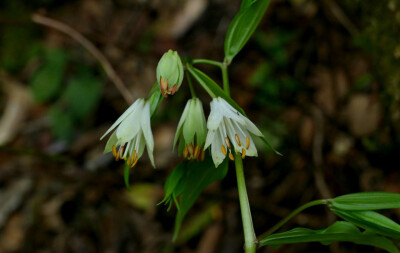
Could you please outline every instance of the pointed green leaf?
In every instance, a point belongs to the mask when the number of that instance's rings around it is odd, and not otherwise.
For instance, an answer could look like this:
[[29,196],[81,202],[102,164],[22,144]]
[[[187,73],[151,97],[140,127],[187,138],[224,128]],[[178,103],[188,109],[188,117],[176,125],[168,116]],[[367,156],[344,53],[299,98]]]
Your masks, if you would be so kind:
[[396,193],[378,192],[365,192],[359,193],[349,194],[337,197],[331,200],[331,204],[333,208],[341,210],[357,211],[358,210],[376,210],[383,209],[400,208],[400,194]]
[[225,39],[225,43],[224,47],[225,53],[225,57],[228,62],[231,62],[236,55],[242,49],[254,32],[261,20],[268,7],[270,0],[265,0],[249,1],[243,1],[240,11],[236,15],[232,21],[228,29]]
[[256,1],[258,0],[242,0],[241,7],[240,5],[240,10],[242,10],[250,6],[251,5]]
[[373,211],[349,211],[339,210],[331,208],[331,211],[338,215],[340,217],[360,227],[374,232],[383,235],[398,239],[400,238],[400,225],[385,216]]
[[180,230],[183,220],[185,216],[200,194],[208,185],[217,180],[221,180],[226,176],[228,169],[228,164],[227,159],[219,166],[216,169],[210,155],[206,154],[205,160],[201,162],[185,162],[187,171],[185,175],[182,179],[183,186],[182,191],[180,195],[180,210],[177,214],[175,222],[174,236],[174,240],[176,239]]
[[67,56],[64,51],[60,50],[51,50],[46,53],[46,61],[43,66],[36,71],[33,76],[31,82],[31,87],[34,97],[37,102],[46,102],[55,97],[59,90],[60,89],[67,61]]
[[206,74],[190,65],[186,66],[189,72],[198,83],[213,97],[221,97],[225,100],[232,106],[241,113],[246,116],[245,112],[244,111],[240,106],[236,104],[236,102],[225,93],[218,84],[217,84],[209,77]]
[[333,242],[337,242],[341,241],[346,242],[352,242],[357,244],[373,246],[383,249],[391,253],[399,253],[399,251],[392,241],[384,237],[374,234],[366,232],[360,232],[359,229],[349,222],[339,221],[325,229],[319,230],[314,230],[303,228],[296,228],[286,232],[270,235],[260,239],[260,246],[264,246],[268,245],[274,247],[278,247],[284,244],[311,242],[318,242],[327,245]]

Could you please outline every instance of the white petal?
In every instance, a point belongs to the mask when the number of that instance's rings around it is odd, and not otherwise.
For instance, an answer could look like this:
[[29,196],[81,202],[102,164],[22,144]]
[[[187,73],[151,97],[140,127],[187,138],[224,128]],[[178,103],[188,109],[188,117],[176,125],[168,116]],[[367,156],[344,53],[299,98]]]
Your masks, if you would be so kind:
[[209,130],[207,134],[206,141],[204,147],[204,149],[208,148],[212,143],[214,139],[215,135],[217,131],[218,130]]
[[250,144],[249,149],[246,150],[246,156],[253,156],[257,157],[258,156],[257,151],[257,150],[251,136],[249,136],[250,140]]
[[[117,137],[123,142],[127,142],[134,138],[138,133],[140,129],[140,124],[142,112],[142,106],[140,107],[130,113],[121,123],[118,127],[116,131]],[[142,104],[137,104],[140,105]]]
[[135,110],[137,109],[137,105],[142,101],[142,99],[138,99],[122,114],[116,121],[106,132],[100,139],[101,140],[109,133],[119,124],[131,113]]
[[213,161],[215,165],[215,167],[217,167],[223,162],[226,157],[222,152],[221,147],[223,144],[222,136],[218,133],[216,134],[211,146],[211,153]]
[[219,103],[217,99],[215,98],[210,102],[211,111],[207,121],[207,128],[210,130],[216,130],[220,124],[223,118],[223,110],[219,105]]
[[219,98],[219,102],[220,100],[219,106],[223,112],[225,117],[230,118],[235,121],[239,122],[242,124],[244,124],[245,123],[244,118],[245,117],[228,103],[228,102],[221,98]]
[[150,114],[150,103],[146,102],[143,109],[141,124],[142,128],[143,135],[146,143],[148,155],[150,160],[153,167],[155,167],[154,159],[153,155],[154,145],[154,141],[151,129]]
[[254,123],[251,122],[248,118],[244,118],[247,130],[254,134],[254,135],[262,137],[263,135],[260,130],[256,127]]

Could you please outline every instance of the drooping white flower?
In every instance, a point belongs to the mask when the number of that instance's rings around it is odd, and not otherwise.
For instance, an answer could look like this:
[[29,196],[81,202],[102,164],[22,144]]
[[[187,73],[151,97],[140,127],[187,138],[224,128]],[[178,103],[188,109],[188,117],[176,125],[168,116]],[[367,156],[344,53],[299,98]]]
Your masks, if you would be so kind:
[[252,136],[262,137],[263,135],[259,130],[250,120],[235,109],[221,97],[218,97],[213,99],[210,105],[211,107],[211,111],[207,123],[208,132],[204,149],[211,145],[211,152],[212,158],[216,167],[221,164],[227,155],[228,155],[231,160],[234,160],[234,156],[231,152],[241,153],[243,158],[246,156],[257,156],[257,152]]
[[146,146],[149,157],[152,164],[155,167],[153,155],[154,143],[150,122],[150,103],[142,98],[135,101],[117,120],[107,131],[101,138],[102,139],[113,130],[116,129],[107,142],[104,153],[112,151],[113,154],[116,160],[122,159],[126,160],[128,165],[132,167],[135,166],[138,160],[142,155]]
[[191,160],[196,160],[200,161],[204,160],[205,153],[203,148],[207,133],[206,122],[202,105],[201,101],[197,97],[192,99],[188,100],[178,125],[174,140],[174,148],[179,138],[179,154],[182,154],[186,159]]

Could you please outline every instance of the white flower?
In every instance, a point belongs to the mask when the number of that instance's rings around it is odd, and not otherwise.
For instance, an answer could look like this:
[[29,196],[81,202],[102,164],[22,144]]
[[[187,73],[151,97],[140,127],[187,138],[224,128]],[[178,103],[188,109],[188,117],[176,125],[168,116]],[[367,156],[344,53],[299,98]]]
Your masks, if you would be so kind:
[[182,154],[186,159],[191,160],[196,160],[200,161],[204,160],[205,155],[203,147],[207,133],[206,122],[202,105],[201,101],[197,97],[192,99],[188,100],[178,125],[174,140],[174,148],[179,138],[179,154]]
[[223,99],[219,97],[213,99],[210,105],[211,107],[211,111],[207,123],[208,132],[204,149],[211,145],[211,154],[216,168],[220,163],[221,165],[227,154],[231,160],[234,160],[234,155],[232,154],[232,150],[237,153],[241,153],[243,158],[246,156],[257,156],[257,151],[252,139],[252,135],[262,137],[263,135],[259,130],[248,118],[244,116]]
[[143,99],[138,99],[127,109],[107,131],[101,138],[102,139],[109,133],[116,128],[114,132],[110,137],[105,148],[105,153],[112,151],[113,154],[116,160],[122,159],[127,160],[127,164],[132,167],[135,166],[138,160],[142,155],[146,146],[149,157],[152,164],[155,167],[153,155],[154,145],[153,134],[152,136],[150,121],[150,102]]

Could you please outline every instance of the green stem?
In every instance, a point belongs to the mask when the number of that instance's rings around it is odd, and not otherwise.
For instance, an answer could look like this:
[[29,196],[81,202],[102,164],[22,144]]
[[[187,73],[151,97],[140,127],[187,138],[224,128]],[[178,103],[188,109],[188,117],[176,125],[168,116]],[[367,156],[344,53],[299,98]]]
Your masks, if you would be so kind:
[[216,66],[220,68],[222,68],[222,65],[224,65],[220,62],[215,61],[206,59],[196,59],[192,60],[192,62],[193,66],[195,64],[206,64]]
[[224,90],[229,97],[230,95],[230,89],[229,84],[228,73],[227,69],[228,65],[225,63],[224,62],[221,66],[222,75],[223,81],[223,86]]
[[328,203],[328,200],[324,199],[320,200],[318,200],[312,201],[303,205],[295,210],[282,220],[270,229],[258,237],[258,239],[260,239],[270,235],[276,231],[280,228],[291,219],[298,214],[304,210],[310,207],[318,205],[324,205]]
[[191,78],[189,74],[186,74],[187,79],[190,90],[192,97],[192,98],[196,98],[196,95],[193,87]]
[[238,188],[240,205],[245,241],[245,253],[255,253],[257,246],[257,241],[254,230],[250,209],[247,192],[246,188],[244,175],[243,168],[242,158],[240,153],[235,153],[235,163],[237,179]]

